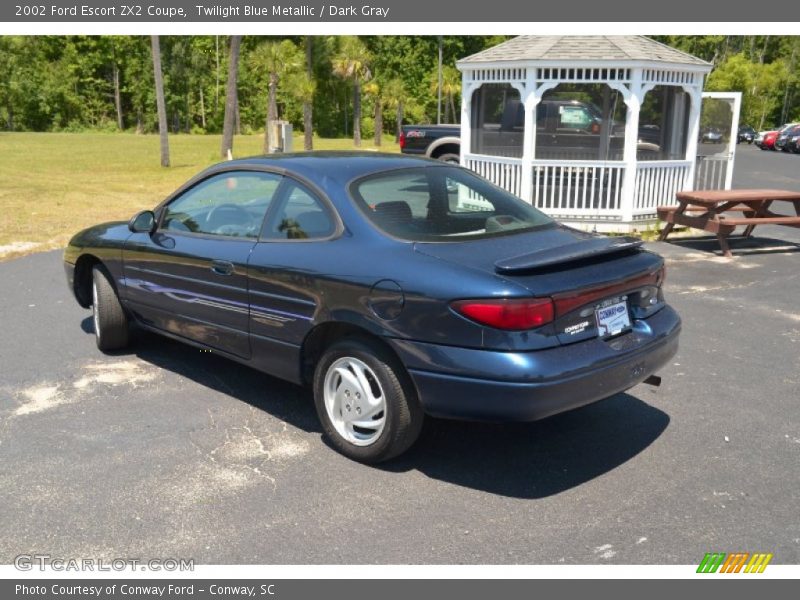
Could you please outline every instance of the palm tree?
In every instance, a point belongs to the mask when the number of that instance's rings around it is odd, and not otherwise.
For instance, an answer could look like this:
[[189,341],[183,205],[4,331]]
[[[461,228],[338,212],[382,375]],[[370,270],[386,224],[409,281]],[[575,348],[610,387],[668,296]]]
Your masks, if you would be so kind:
[[313,132],[312,113],[313,99],[316,92],[316,81],[305,71],[299,71],[287,76],[285,80],[286,84],[286,88],[291,95],[303,105],[304,148],[307,152],[313,149]]
[[167,120],[164,94],[163,77],[161,65],[161,57],[159,36],[151,36],[151,42],[153,65],[158,117],[159,124],[161,165],[163,167],[169,167],[170,163]]
[[[455,107],[455,98],[460,94],[461,88],[461,76],[458,70],[454,66],[443,66],[441,75],[442,79],[441,92],[445,99],[444,106],[444,123],[451,123],[451,112],[452,114],[452,121],[458,122],[458,114]],[[438,71],[434,71],[431,75],[431,84],[430,88],[432,92],[436,93],[439,86],[438,75]]]
[[278,119],[277,94],[280,81],[282,77],[301,69],[303,62],[302,55],[296,45],[288,39],[279,42],[275,41],[266,42],[258,46],[250,56],[250,62],[254,71],[266,74],[268,83],[267,106],[264,141],[264,153],[271,153],[275,145],[275,140],[270,141],[272,126]]
[[223,130],[223,134],[221,146],[221,157],[226,158],[233,148],[233,139],[238,103],[237,90],[238,68],[241,40],[241,36],[231,36],[230,45],[229,65],[226,96]]
[[407,92],[405,84],[398,78],[393,78],[384,84],[383,96],[385,97],[388,108],[394,108],[396,124],[395,131],[395,142],[399,142],[404,118],[404,112],[407,99]]
[[343,79],[353,80],[353,138],[355,147],[361,147],[361,130],[360,126],[361,114],[361,86],[364,81],[368,81],[372,76],[369,65],[372,59],[370,52],[362,41],[356,36],[342,36],[340,50],[334,57],[332,63],[334,73]]
[[367,95],[372,97],[374,101],[374,144],[377,148],[381,146],[381,142],[383,130],[383,99],[381,86],[374,80],[367,83],[364,87],[364,91]]

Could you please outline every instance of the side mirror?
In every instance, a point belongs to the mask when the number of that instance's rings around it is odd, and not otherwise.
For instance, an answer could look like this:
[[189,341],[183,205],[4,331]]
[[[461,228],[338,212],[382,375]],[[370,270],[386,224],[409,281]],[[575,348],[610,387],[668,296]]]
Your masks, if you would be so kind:
[[156,220],[154,211],[146,210],[138,213],[132,217],[128,224],[129,230],[134,233],[146,233],[150,234],[154,232],[156,227]]

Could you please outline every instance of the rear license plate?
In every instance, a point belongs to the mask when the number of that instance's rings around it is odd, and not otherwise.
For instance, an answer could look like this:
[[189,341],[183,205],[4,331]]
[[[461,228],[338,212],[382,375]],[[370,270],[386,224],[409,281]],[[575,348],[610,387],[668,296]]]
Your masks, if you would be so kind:
[[599,337],[609,337],[620,333],[630,328],[631,324],[627,305],[627,301],[624,299],[616,299],[611,303],[604,303],[596,309],[595,313],[597,324]]

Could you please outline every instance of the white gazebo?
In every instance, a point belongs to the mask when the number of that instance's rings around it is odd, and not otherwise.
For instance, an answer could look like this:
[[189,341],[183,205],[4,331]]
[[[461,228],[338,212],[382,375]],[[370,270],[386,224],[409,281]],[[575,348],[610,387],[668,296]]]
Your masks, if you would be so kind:
[[461,163],[562,221],[588,229],[626,231],[644,228],[656,221],[656,206],[673,202],[675,192],[693,187],[704,77],[711,69],[710,63],[642,36],[520,36],[457,62],[462,75]]

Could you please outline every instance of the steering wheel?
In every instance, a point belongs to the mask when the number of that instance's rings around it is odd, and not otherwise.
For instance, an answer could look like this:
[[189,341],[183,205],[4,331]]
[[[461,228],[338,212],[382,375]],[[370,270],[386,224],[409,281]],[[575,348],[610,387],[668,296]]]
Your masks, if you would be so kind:
[[227,203],[216,206],[210,210],[205,219],[206,224],[208,225],[212,224],[215,216],[224,211],[231,211],[243,216],[238,222],[245,224],[249,223],[252,219],[249,212],[236,204]]

